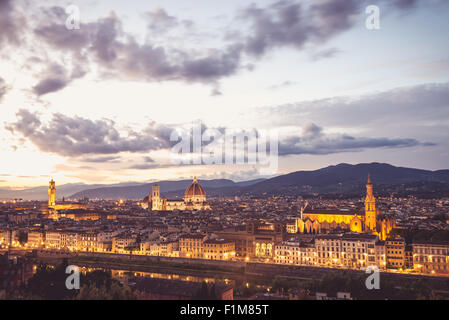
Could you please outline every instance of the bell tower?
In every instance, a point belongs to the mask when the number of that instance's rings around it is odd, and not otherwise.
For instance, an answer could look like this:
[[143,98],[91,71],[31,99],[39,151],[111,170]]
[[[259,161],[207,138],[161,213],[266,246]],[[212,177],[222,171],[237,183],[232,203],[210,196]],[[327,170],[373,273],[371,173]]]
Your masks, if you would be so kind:
[[152,198],[151,196],[152,202],[152,209],[153,211],[157,211],[162,209],[160,195],[160,186],[158,185],[153,185],[152,188]]
[[48,195],[48,206],[53,206],[56,204],[55,201],[56,191],[55,182],[53,179],[49,182]]
[[368,180],[366,186],[365,210],[365,224],[366,230],[376,231],[376,223],[377,219],[375,203],[375,198],[373,194],[373,184],[372,186],[370,175],[368,175]]

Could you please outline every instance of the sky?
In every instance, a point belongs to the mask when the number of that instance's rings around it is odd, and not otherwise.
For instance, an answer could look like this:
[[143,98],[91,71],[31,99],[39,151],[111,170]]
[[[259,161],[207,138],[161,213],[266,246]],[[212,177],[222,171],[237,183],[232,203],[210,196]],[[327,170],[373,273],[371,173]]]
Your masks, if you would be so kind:
[[[45,185],[51,177],[59,184],[71,183],[108,184],[131,181],[177,180],[196,176],[200,179],[226,178],[241,181],[302,170],[312,170],[339,163],[384,162],[399,166],[436,170],[449,168],[449,18],[449,0],[384,0],[244,1],[240,0],[146,1],[58,1],[0,0],[0,188],[21,188]],[[276,136],[276,160],[272,170],[261,170],[261,163],[180,163],[180,159],[204,157],[210,142],[204,141],[198,150],[189,142],[192,152],[182,156],[176,150],[179,141],[170,139],[175,132],[192,135],[196,128],[202,133],[252,134],[247,143],[266,134]],[[365,23],[372,21],[365,8],[374,4],[379,10],[379,28],[369,29]]]

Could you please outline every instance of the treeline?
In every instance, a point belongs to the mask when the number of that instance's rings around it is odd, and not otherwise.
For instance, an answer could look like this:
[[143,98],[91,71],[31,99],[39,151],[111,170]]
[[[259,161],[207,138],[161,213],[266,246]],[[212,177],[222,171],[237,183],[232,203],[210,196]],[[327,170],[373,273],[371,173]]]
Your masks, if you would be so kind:
[[[266,285],[270,288],[270,293],[275,293],[284,296],[288,296],[290,291],[295,291],[298,296],[302,299],[315,299],[316,292],[326,293],[328,297],[336,297],[337,292],[345,292],[350,293],[352,298],[356,300],[438,300],[447,298],[436,293],[434,289],[429,285],[426,279],[401,281],[397,281],[385,278],[380,273],[380,288],[369,290],[366,286],[366,281],[368,274],[355,275],[352,273],[333,273],[331,272],[324,275],[321,279],[313,280],[295,280],[288,278],[278,276],[273,279],[270,285]],[[242,285],[236,291],[237,296],[244,297],[248,297],[261,292],[268,292],[265,286],[265,288],[252,285],[248,286]],[[446,286],[449,290],[449,279],[441,281],[446,281]]]
[[137,298],[128,286],[122,284],[117,280],[112,278],[111,272],[99,270],[92,271],[85,274],[80,273],[80,289],[75,289],[69,290],[66,286],[66,278],[71,275],[65,272],[69,262],[65,259],[62,263],[55,267],[42,263],[38,265],[36,272],[28,281],[26,285],[21,287],[18,292],[15,293],[12,298],[27,300],[133,300]]

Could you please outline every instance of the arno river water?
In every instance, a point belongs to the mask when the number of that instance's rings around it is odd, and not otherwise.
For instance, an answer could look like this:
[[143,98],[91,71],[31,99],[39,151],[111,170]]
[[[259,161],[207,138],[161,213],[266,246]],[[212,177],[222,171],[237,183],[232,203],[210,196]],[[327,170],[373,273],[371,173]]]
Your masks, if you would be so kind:
[[[113,278],[118,280],[123,283],[131,283],[137,278],[154,278],[185,281],[192,282],[199,282],[214,283],[218,282],[227,284],[232,286],[235,288],[241,286],[253,287],[257,288],[259,292],[269,291],[271,287],[270,284],[265,281],[256,279],[252,279],[240,274],[221,275],[218,273],[213,276],[214,277],[205,275],[200,271],[187,271],[183,270],[177,273],[175,271],[165,272],[140,271],[110,268],[84,266],[80,266],[80,270],[83,274],[97,270],[110,271]],[[35,271],[37,266],[36,265],[34,269]]]

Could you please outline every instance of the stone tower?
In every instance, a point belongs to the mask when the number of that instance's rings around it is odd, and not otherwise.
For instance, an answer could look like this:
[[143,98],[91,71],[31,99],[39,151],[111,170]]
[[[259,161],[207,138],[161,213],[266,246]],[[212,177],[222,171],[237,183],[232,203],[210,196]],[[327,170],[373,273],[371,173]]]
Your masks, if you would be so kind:
[[152,188],[152,198],[151,196],[152,204],[152,210],[157,211],[162,209],[160,194],[160,186],[158,185],[153,185]]
[[373,184],[372,186],[370,175],[368,175],[368,181],[366,185],[365,211],[365,226],[367,231],[376,231],[376,224],[377,218],[376,214],[375,199],[373,193]]
[[55,182],[53,179],[49,182],[48,195],[48,204],[49,206],[53,206],[56,204],[55,201],[56,191]]

